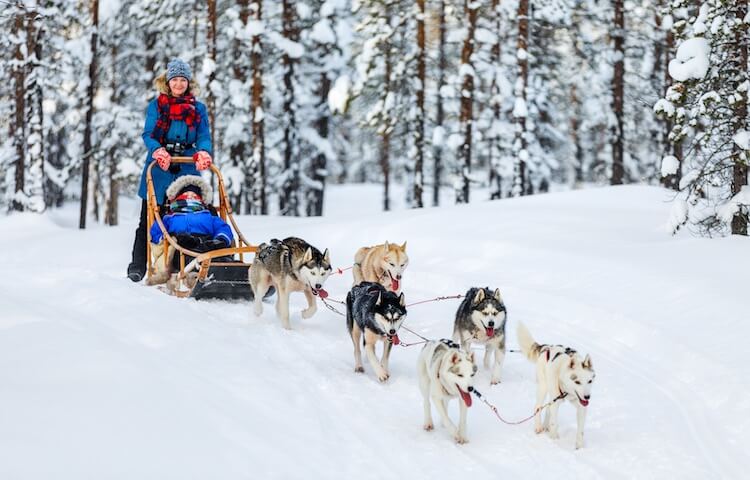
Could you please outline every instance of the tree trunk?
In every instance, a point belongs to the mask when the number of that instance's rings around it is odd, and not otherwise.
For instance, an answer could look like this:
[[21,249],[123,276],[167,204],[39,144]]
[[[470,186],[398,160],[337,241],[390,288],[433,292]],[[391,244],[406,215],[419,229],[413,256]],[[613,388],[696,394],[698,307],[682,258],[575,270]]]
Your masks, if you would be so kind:
[[[748,79],[748,47],[746,38],[748,27],[741,19],[746,18],[748,11],[748,5],[746,0],[736,3],[735,19],[740,20],[741,24],[735,27],[735,43],[731,48],[736,49],[733,53],[736,64],[735,75],[737,79],[735,91],[739,91],[739,85]],[[732,197],[736,195],[748,184],[748,165],[745,152],[734,142],[732,155],[733,169],[731,188]],[[733,107],[735,124],[732,131],[749,130],[747,108],[748,102],[746,90],[735,103]],[[748,236],[748,217],[750,206],[746,205],[736,212],[731,220],[731,234]]]
[[426,62],[425,11],[425,0],[417,0],[418,13],[417,20],[417,74],[418,80],[416,90],[417,114],[415,136],[416,159],[414,169],[413,207],[420,208],[424,207],[423,198],[423,193],[424,185],[423,176],[424,154],[425,143],[424,139],[425,135],[425,119],[426,115],[425,104]]
[[[298,192],[299,188],[299,161],[296,118],[295,69],[297,60],[286,52],[282,55],[283,77],[283,105],[284,127],[283,137],[284,179],[279,197],[280,214],[288,216],[299,216]],[[296,17],[296,3],[290,0],[282,0],[282,36],[291,42],[298,42],[299,33]]]
[[215,119],[216,99],[212,89],[213,83],[216,77],[217,51],[217,21],[216,0],[207,0],[208,14],[207,44],[209,57],[213,64],[213,68],[207,79],[206,100],[208,112],[211,137],[211,142],[213,149],[213,154],[215,158],[219,149],[215,141]]
[[[235,38],[233,41],[233,62],[232,71],[234,79],[244,85],[247,80],[247,66],[245,62],[246,52],[241,40]],[[229,145],[229,152],[231,165],[242,170],[243,174],[247,177],[251,174],[249,167],[249,161],[245,158],[247,154],[246,149],[247,142],[242,140]],[[238,187],[233,185],[233,188],[238,190],[236,194],[230,195],[229,200],[234,211],[238,212],[242,212],[242,200],[246,195],[245,188],[247,181]],[[249,5],[249,0],[237,0],[237,7],[239,11],[239,17],[244,29],[247,26],[250,14]]]
[[[104,223],[107,225],[114,226],[118,225],[119,207],[119,182],[117,177],[118,171],[117,153],[117,148],[114,144],[109,150],[107,157],[108,165],[108,177],[109,191],[105,208]],[[117,92],[118,85],[117,84],[118,77],[117,66],[118,46],[116,43],[111,46],[112,66],[112,80],[111,85],[113,102],[117,104],[121,100]]]
[[616,123],[612,128],[611,146],[612,150],[612,168],[611,185],[619,185],[623,183],[624,175],[624,107],[624,44],[625,40],[624,5],[624,0],[614,0],[614,30],[611,35],[614,40],[614,52],[615,58],[612,84],[613,112]]
[[474,90],[474,73],[471,59],[474,48],[474,33],[476,28],[478,8],[478,4],[472,0],[464,0],[464,13],[468,23],[467,34],[463,44],[461,56],[462,84],[459,121],[464,135],[464,141],[460,148],[459,157],[460,172],[458,172],[462,179],[460,191],[457,192],[456,203],[468,203],[470,199],[470,175],[471,171],[473,112]]
[[[493,111],[493,122],[492,137],[490,138],[489,153],[489,173],[490,199],[493,200],[502,198],[502,178],[500,174],[501,148],[501,138],[497,127],[501,118],[501,103],[499,86],[497,82],[497,72],[493,70],[492,80],[490,86],[491,104]],[[499,68],[501,60],[501,33],[502,29],[500,16],[498,9],[500,0],[492,0],[491,7],[491,14],[494,18],[495,22],[495,42],[492,46],[491,51],[491,62],[494,69]]]
[[528,192],[526,174],[526,161],[528,157],[527,146],[526,118],[527,112],[528,58],[529,16],[529,0],[519,0],[517,19],[518,23],[517,55],[518,75],[514,91],[517,102],[522,100],[524,107],[524,112],[518,112],[514,107],[514,119],[516,134],[513,148],[515,157],[514,162],[514,184],[512,192],[513,196],[523,196]]
[[[323,216],[323,211],[327,160],[325,152],[319,152],[313,160],[311,166],[310,178],[320,186],[320,188],[312,188],[308,191],[306,207],[306,214],[309,216]],[[315,127],[317,132],[321,139],[327,140],[329,136],[330,112],[327,105],[327,100],[331,85],[331,81],[324,71],[320,77],[320,86],[318,92],[317,118],[315,122]],[[323,58],[329,53],[326,51]]]
[[[391,133],[392,129],[390,117],[385,113],[384,125],[382,127],[381,139],[380,158],[381,169],[383,174],[383,206],[385,212],[390,210],[390,187],[389,183],[390,169],[390,149]],[[390,94],[392,70],[391,55],[391,43],[387,40],[384,55],[385,66],[384,83],[384,99]]]
[[91,52],[91,61],[89,67],[89,83],[87,91],[87,107],[84,131],[83,142],[82,180],[81,189],[81,203],[79,225],[79,229],[85,229],[86,225],[87,204],[88,196],[89,166],[92,153],[91,135],[93,115],[93,101],[96,84],[97,58],[98,30],[98,12],[99,0],[92,0],[91,4],[93,23],[92,21]]
[[[666,122],[663,138],[663,141],[666,147],[665,153],[670,154],[676,158],[678,162],[678,169],[675,174],[662,177],[662,184],[667,188],[675,190],[679,190],[679,184],[682,177],[682,139],[676,140],[674,142],[670,141],[669,136],[675,124],[669,119]],[[675,48],[674,34],[671,28],[666,34],[664,53],[665,58],[664,65],[668,65]],[[668,72],[668,68],[665,68],[663,73],[664,91],[665,95],[672,83],[672,79]]]
[[[446,47],[446,21],[445,0],[439,0],[439,32],[438,55],[438,74],[436,90],[437,95],[436,100],[436,128],[442,131],[442,137],[446,137],[443,130],[444,114],[443,99],[441,93],[441,89],[445,83],[445,73],[447,68]],[[442,155],[444,138],[441,138],[439,144],[434,147],[433,193],[432,203],[434,207],[439,205],[439,197],[442,169]]]
[[570,92],[570,105],[572,114],[570,118],[570,132],[571,138],[574,148],[574,183],[577,188],[584,182],[583,166],[584,160],[584,154],[580,136],[580,122],[581,106],[575,85],[572,85]]
[[[268,213],[266,193],[265,151],[263,97],[264,99],[263,70],[263,62],[262,40],[260,35],[254,35],[252,39],[252,46],[251,57],[253,81],[251,95],[251,110],[250,114],[252,127],[252,149],[251,174],[248,179],[250,183],[249,187],[250,197],[247,207],[248,213],[264,215]],[[251,14],[256,22],[262,22],[262,0],[254,0],[251,6]]]
[[[15,129],[12,135],[13,141],[15,148],[16,162],[15,179],[15,191],[16,195],[23,195],[25,191],[25,150],[26,128],[25,113],[26,109],[25,105],[26,93],[25,87],[26,79],[24,50],[20,42],[16,44],[14,55],[15,63],[13,66],[13,74],[15,81]],[[15,12],[14,27],[14,35],[17,41],[24,27],[24,12],[20,8]],[[15,195],[12,202],[12,209],[18,211],[24,211],[24,203],[20,201]]]

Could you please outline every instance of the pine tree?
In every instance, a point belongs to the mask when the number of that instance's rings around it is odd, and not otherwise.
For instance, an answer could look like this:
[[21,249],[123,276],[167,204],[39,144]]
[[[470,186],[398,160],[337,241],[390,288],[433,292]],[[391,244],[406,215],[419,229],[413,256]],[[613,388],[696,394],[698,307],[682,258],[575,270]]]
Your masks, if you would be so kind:
[[[672,225],[675,231],[686,225],[696,226],[700,232],[711,235],[728,233],[747,235],[748,210],[750,202],[748,191],[748,160],[750,156],[750,127],[747,115],[747,101],[749,80],[747,67],[748,25],[745,20],[748,14],[747,2],[725,2],[718,0],[709,0],[702,4],[691,25],[690,37],[680,42],[675,57],[669,64],[669,72],[675,82],[667,91],[665,97],[655,104],[655,111],[675,122],[669,136],[673,145],[682,142],[687,146],[682,162],[682,178],[680,182],[680,193],[673,210]],[[665,157],[662,166],[662,175],[675,174],[680,163],[673,157]],[[673,12],[688,6],[686,0],[676,0],[671,6]],[[687,25],[676,22],[674,28],[678,31]]]

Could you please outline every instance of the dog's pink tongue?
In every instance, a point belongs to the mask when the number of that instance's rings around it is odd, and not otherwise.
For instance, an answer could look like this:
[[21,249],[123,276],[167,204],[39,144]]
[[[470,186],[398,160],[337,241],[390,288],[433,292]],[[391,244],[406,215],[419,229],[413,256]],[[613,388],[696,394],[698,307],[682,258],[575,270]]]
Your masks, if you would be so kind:
[[583,399],[579,399],[581,404],[584,406],[588,406],[589,402],[589,400]]
[[399,288],[399,280],[395,279],[392,279],[391,286],[392,291],[396,292]]
[[459,392],[461,396],[467,407],[469,407],[472,405],[472,401],[471,397],[469,393],[464,391],[459,387],[458,388]]
[[399,345],[400,344],[400,340],[397,334],[395,334],[391,336],[392,343],[395,345]]
[[322,299],[326,299],[328,296],[328,292],[325,290],[321,288],[322,289],[318,289],[318,296],[322,298]]
[[486,327],[486,335],[489,337],[493,337],[494,335],[494,329],[491,327]]

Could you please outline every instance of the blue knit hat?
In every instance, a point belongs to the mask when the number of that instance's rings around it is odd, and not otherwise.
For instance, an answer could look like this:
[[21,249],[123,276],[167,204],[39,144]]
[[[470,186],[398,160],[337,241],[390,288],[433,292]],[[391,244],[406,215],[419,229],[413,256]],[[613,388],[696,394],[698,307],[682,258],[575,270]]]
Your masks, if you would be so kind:
[[190,67],[187,63],[182,60],[178,58],[174,58],[168,63],[167,68],[167,81],[169,81],[173,78],[178,77],[183,77],[190,81],[192,80],[192,72]]

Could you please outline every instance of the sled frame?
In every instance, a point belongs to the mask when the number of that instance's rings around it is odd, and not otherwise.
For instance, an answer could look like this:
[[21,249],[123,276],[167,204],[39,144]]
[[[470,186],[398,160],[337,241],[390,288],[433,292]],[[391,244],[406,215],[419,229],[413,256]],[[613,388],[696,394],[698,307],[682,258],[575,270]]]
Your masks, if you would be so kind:
[[[160,261],[164,261],[167,272],[170,267],[169,254],[170,248],[175,250],[175,254],[179,254],[180,269],[177,273],[177,284],[173,293],[177,297],[189,297],[198,282],[205,282],[211,266],[230,266],[234,268],[245,268],[249,271],[251,263],[244,261],[244,254],[255,254],[259,247],[248,242],[237,226],[227,194],[222,176],[219,169],[212,164],[209,168],[217,180],[219,204],[217,208],[218,215],[230,225],[235,235],[235,239],[230,247],[203,253],[194,252],[180,246],[174,237],[167,232],[161,217],[159,204],[155,192],[152,175],[152,170],[157,163],[153,160],[148,167],[146,176],[147,190],[147,277],[151,278],[155,273],[155,263],[152,257],[151,229],[154,222],[158,224],[163,235],[164,243],[164,250]],[[186,282],[186,276],[192,268],[186,272],[186,267],[199,265],[197,279],[193,286],[189,287]],[[240,263],[218,262],[212,263],[214,258],[239,254]],[[170,162],[174,164],[189,164],[194,162],[191,157],[184,157],[174,156]],[[186,265],[186,256],[196,257],[190,264]]]

